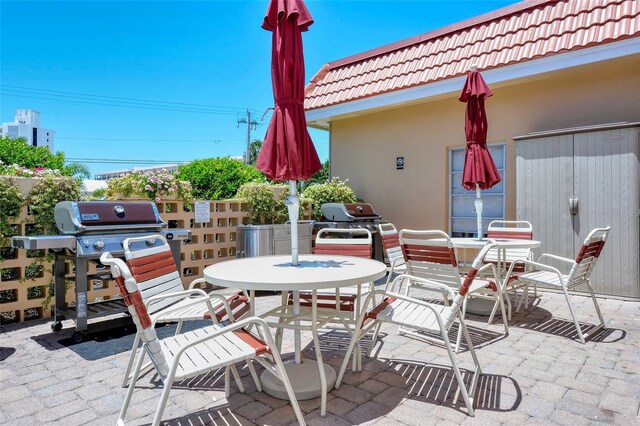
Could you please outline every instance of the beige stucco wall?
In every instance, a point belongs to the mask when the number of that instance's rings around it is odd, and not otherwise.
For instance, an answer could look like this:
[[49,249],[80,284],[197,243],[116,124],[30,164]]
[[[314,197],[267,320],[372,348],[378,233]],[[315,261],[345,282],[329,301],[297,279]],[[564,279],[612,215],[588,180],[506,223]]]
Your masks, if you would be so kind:
[[[331,148],[330,152],[332,175],[347,179],[359,198],[371,203],[380,214],[399,228],[438,229],[448,230],[448,212],[447,187],[449,146],[464,146],[464,104],[458,101],[456,93],[442,99],[350,118],[333,120],[331,124]],[[511,138],[531,132],[624,121],[640,121],[640,54],[632,57],[603,64],[588,65],[564,71],[551,73],[527,81],[493,86],[494,95],[486,103],[489,122],[488,143],[507,142],[506,189],[506,219],[515,219],[515,144]],[[405,156],[405,170],[395,170],[395,158]]]

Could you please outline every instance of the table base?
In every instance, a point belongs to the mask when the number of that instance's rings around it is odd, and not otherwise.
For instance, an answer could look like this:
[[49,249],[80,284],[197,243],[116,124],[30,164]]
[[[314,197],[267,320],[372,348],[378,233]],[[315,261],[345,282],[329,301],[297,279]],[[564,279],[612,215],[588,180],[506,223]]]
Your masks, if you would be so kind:
[[[298,400],[306,400],[319,397],[323,391],[320,384],[320,378],[317,360],[304,360],[302,364],[297,364],[293,361],[285,362],[285,369]],[[264,392],[273,397],[279,399],[288,400],[289,398],[281,381],[269,371],[265,370],[261,375],[260,380],[262,384]],[[332,389],[336,381],[337,376],[334,368],[327,364],[323,364],[328,389]]]
[[[466,312],[477,315],[485,316],[489,316],[491,313],[495,304],[495,301],[486,299],[469,296],[467,304]],[[496,313],[497,316],[502,315],[499,308]],[[506,301],[505,306],[506,308]]]

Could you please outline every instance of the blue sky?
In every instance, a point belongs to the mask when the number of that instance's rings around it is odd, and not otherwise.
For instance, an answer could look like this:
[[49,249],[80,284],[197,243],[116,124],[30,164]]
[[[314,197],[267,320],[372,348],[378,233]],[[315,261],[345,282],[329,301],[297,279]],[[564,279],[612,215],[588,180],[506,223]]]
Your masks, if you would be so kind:
[[[264,111],[273,104],[270,76],[270,33],[260,28],[268,1],[108,1],[56,1],[46,2],[1,0],[0,8],[0,121],[13,121],[14,109],[33,109],[41,112],[41,126],[57,131],[55,149],[64,151],[68,158],[156,161],[172,162],[227,155],[241,155],[245,152],[246,126],[237,127],[237,117],[246,116],[246,109],[253,110],[259,122]],[[306,75],[307,81],[327,62],[387,44],[503,7],[516,1],[474,1],[470,0],[428,1],[354,1],[308,0],[307,5],[316,22],[304,36]],[[310,130],[321,160],[328,157],[328,132]],[[93,173],[131,167],[127,164],[87,163]],[[252,138],[263,139],[268,122],[269,114],[252,134]]]

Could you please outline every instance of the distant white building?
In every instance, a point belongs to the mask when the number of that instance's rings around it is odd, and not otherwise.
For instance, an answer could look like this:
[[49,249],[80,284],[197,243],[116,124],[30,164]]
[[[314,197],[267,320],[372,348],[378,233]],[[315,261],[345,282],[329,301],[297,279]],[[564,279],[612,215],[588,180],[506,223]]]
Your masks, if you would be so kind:
[[167,164],[165,165],[161,165],[146,167],[136,167],[128,169],[124,169],[112,171],[105,172],[94,175],[94,180],[107,180],[118,177],[124,176],[132,173],[141,172],[143,173],[148,172],[160,171],[165,170],[169,172],[173,172],[177,171],[180,164]]
[[54,153],[54,144],[55,130],[40,128],[40,112],[28,109],[16,110],[14,122],[3,122],[1,132],[2,136],[8,136],[14,138],[20,137],[26,139],[29,144],[33,146],[44,146]]

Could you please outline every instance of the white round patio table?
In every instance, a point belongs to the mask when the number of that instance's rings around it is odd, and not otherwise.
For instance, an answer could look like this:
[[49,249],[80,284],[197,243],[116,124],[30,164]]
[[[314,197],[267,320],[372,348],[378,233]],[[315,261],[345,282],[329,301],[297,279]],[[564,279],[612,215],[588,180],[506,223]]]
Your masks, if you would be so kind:
[[[497,269],[501,279],[506,270],[506,250],[513,249],[521,249],[525,248],[532,249],[541,247],[541,242],[536,240],[512,239],[490,239],[497,244],[498,256],[498,260]],[[490,315],[494,305],[491,301],[484,299],[480,299],[471,297],[467,307],[467,312],[479,315]],[[489,239],[480,240],[473,238],[467,238],[453,237],[451,241],[455,249],[466,249],[481,250],[487,243]]]
[[[294,291],[294,313],[300,313],[299,290],[313,290],[352,286],[374,281],[384,276],[386,272],[386,265],[375,260],[356,257],[318,254],[319,255],[299,255],[299,266],[292,266],[291,255],[253,257],[230,260],[214,264],[204,269],[204,278],[208,282],[219,286],[249,290],[251,294],[251,310],[254,306],[254,294],[256,290]],[[335,384],[336,373],[332,366],[312,360],[301,360],[300,353],[301,349],[300,330],[294,329],[295,360],[285,363],[285,368],[298,399],[312,399],[326,393]],[[267,394],[282,399],[288,399],[283,383],[267,370],[261,376],[262,385]],[[323,390],[320,381],[320,367],[325,370],[327,389]]]

